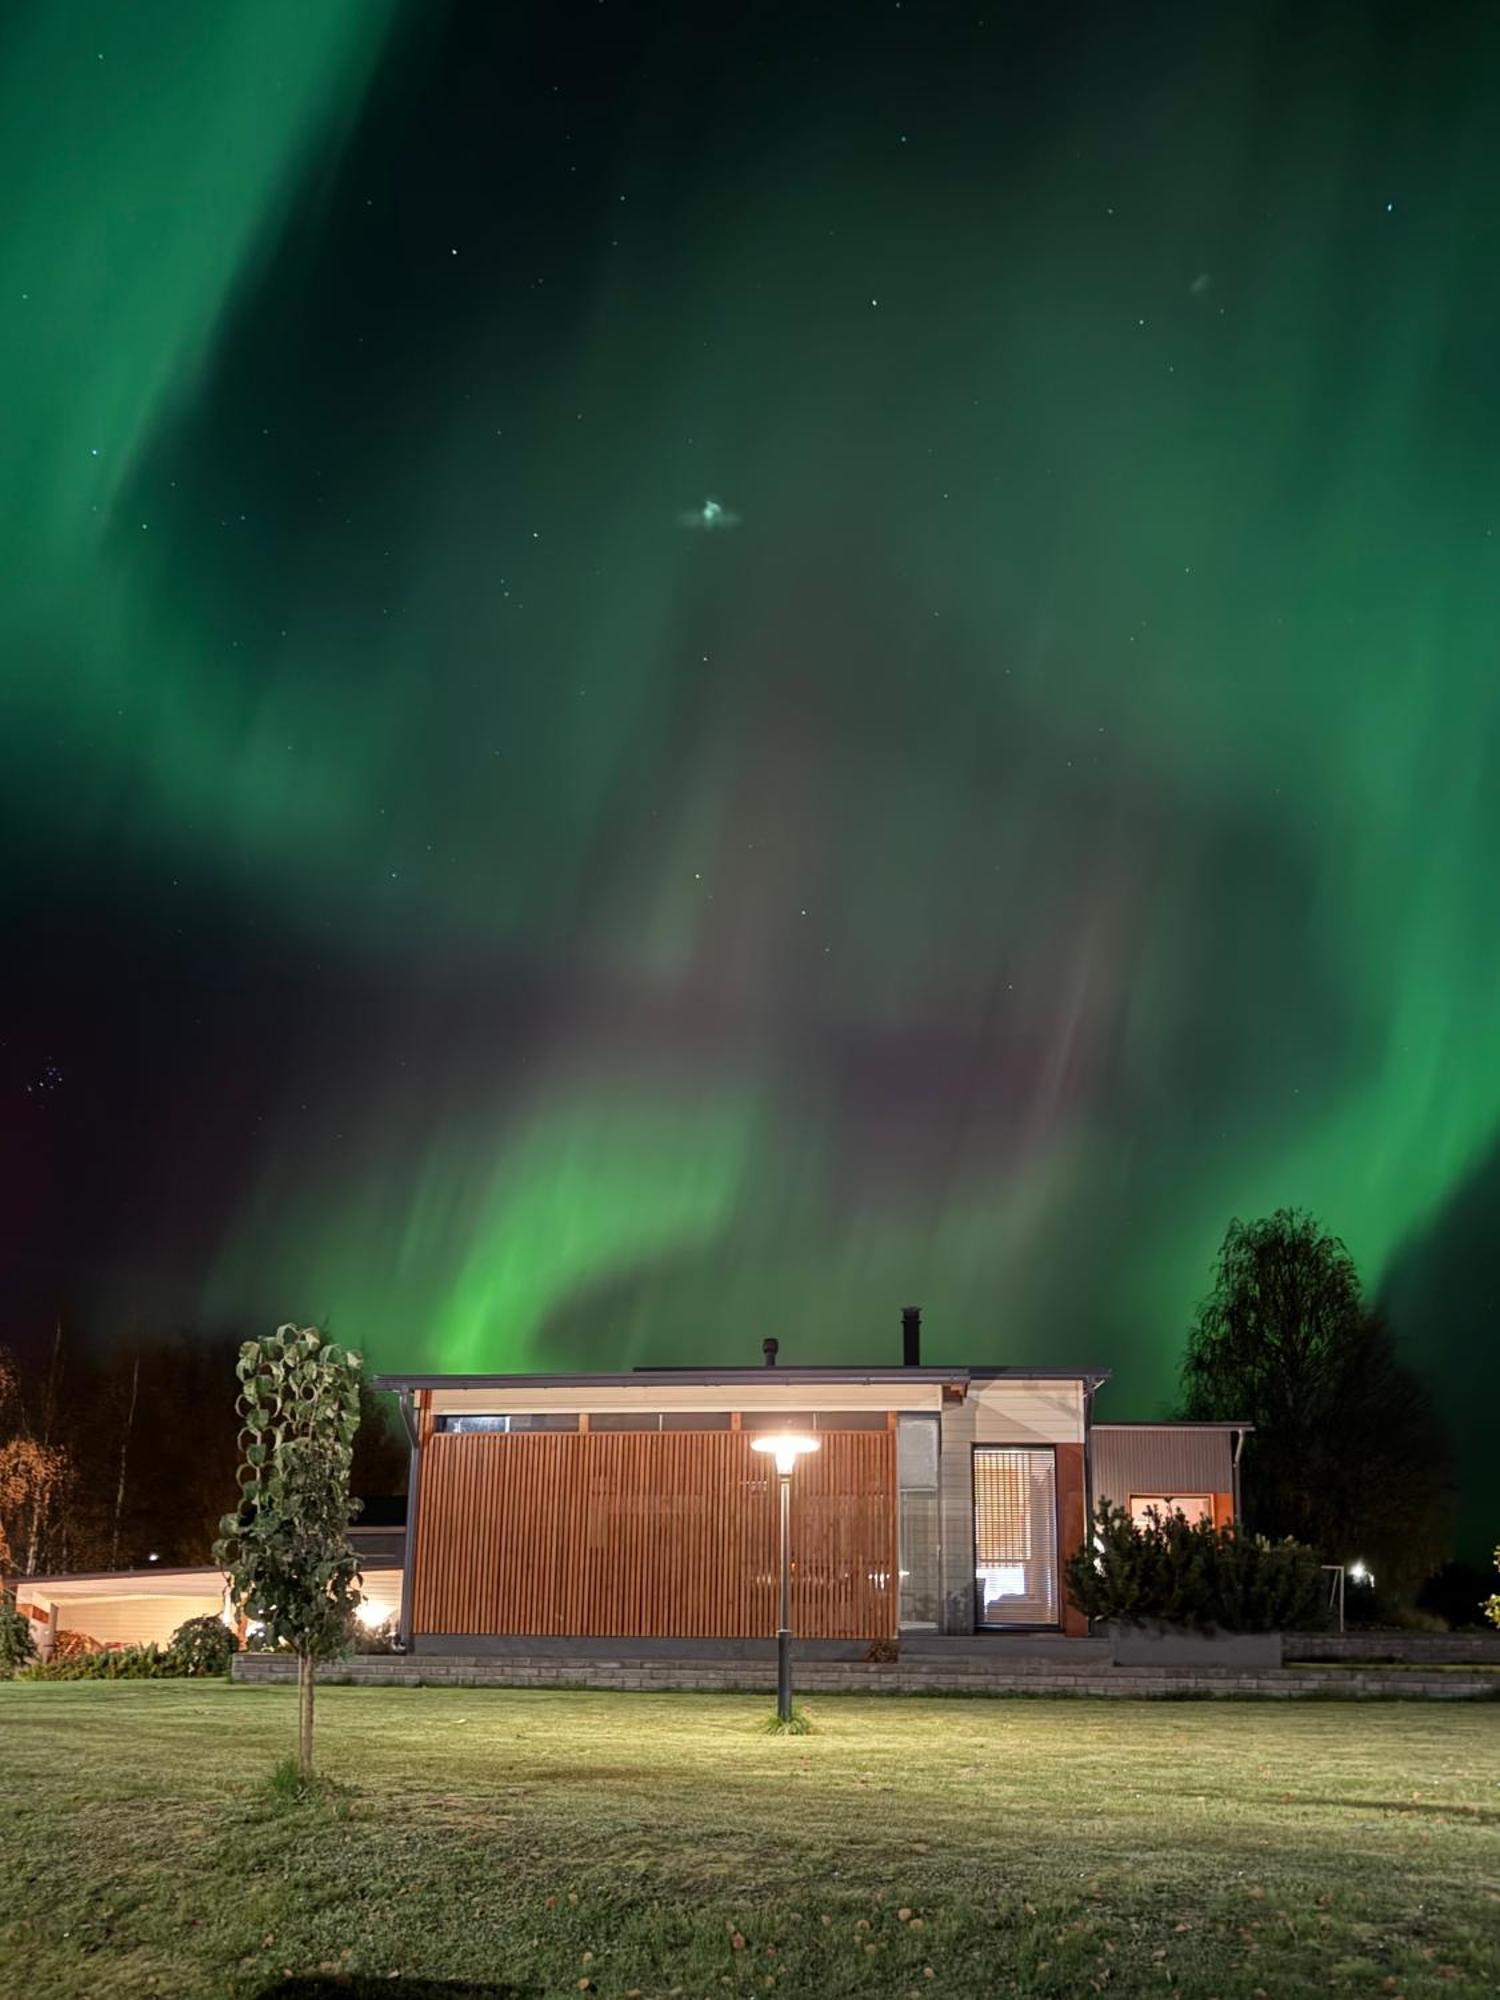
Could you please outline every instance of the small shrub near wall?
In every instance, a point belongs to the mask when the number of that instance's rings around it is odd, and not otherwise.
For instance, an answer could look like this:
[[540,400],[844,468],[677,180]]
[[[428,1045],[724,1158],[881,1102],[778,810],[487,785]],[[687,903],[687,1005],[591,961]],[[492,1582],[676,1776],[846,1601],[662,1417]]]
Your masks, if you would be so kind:
[[228,1672],[231,1658],[240,1648],[235,1635],[219,1616],[209,1614],[188,1620],[172,1634],[169,1651],[183,1674],[191,1676],[222,1676]]
[[358,1625],[350,1649],[354,1655],[392,1655],[400,1650],[396,1626],[390,1618],[372,1626]]
[[1154,1515],[1138,1527],[1124,1509],[1102,1501],[1095,1514],[1090,1540],[1069,1559],[1064,1572],[1070,1600],[1091,1619],[1126,1624],[1154,1624],[1237,1633],[1319,1630],[1327,1621],[1320,1559],[1313,1549],[1291,1541],[1275,1543],[1178,1514]]
[[70,1660],[106,1651],[102,1642],[88,1634],[68,1628],[58,1630],[51,1656],[53,1660]]
[[19,1611],[14,1598],[7,1594],[0,1597],[0,1679],[10,1678],[16,1671],[25,1667],[34,1658],[35,1646],[29,1619]]

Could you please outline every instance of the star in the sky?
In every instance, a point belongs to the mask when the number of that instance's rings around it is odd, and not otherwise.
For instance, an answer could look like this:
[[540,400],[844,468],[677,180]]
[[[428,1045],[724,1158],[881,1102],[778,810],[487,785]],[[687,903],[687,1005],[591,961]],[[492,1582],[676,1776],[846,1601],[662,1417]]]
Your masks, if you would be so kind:
[[680,525],[700,531],[719,531],[733,528],[739,525],[741,518],[739,514],[725,507],[717,500],[711,497],[705,499],[699,507],[681,512],[677,517]]

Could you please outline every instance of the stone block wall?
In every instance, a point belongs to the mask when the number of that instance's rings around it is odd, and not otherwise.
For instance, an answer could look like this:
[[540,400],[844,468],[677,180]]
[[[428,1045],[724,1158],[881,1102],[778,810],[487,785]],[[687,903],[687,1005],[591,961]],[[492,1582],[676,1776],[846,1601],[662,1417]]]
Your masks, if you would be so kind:
[[[1465,1699],[1495,1695],[1495,1675],[1353,1669],[1335,1675],[1325,1670],[1137,1667],[1115,1667],[1092,1657],[1075,1665],[1041,1660],[1000,1666],[976,1657],[913,1659],[890,1664],[825,1660],[798,1662],[795,1673],[797,1694],[1067,1696],[1141,1699],[1300,1698]],[[568,1689],[744,1694],[774,1701],[774,1672],[754,1661],[582,1656],[573,1659],[553,1653],[543,1656],[360,1656],[320,1670],[320,1683],[365,1686]],[[286,1655],[248,1653],[235,1656],[231,1677],[241,1685],[294,1684],[296,1663]]]
[[1318,1634],[1286,1634],[1283,1647],[1287,1660],[1366,1661],[1390,1661],[1416,1665],[1440,1665],[1491,1664],[1500,1666],[1500,1632],[1435,1634],[1374,1629]]

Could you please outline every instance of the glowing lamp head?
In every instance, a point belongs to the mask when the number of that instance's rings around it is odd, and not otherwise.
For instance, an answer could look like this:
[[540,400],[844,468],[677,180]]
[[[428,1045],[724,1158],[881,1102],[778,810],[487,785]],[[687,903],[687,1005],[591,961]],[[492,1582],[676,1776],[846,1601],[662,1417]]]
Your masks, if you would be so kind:
[[790,1476],[799,1457],[817,1451],[821,1440],[808,1435],[785,1433],[771,1433],[756,1438],[751,1446],[753,1450],[771,1455],[774,1459],[778,1473],[785,1478]]
[[1358,1583],[1373,1582],[1373,1578],[1366,1564],[1361,1560],[1357,1560],[1349,1566],[1348,1575],[1350,1580]]

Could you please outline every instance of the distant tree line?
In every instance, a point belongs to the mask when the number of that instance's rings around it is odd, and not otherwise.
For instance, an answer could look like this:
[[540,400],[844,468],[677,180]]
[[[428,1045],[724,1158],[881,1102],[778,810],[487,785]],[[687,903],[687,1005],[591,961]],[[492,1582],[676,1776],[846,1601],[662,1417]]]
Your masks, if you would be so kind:
[[[16,1575],[145,1567],[153,1557],[163,1566],[208,1564],[222,1517],[236,1506],[239,1422],[235,1411],[237,1339],[191,1336],[127,1340],[103,1351],[74,1340],[60,1324],[49,1340],[20,1357],[0,1347],[0,1572]],[[353,1491],[363,1497],[398,1494],[405,1490],[406,1446],[390,1399],[361,1386],[361,1421],[354,1448]]]

